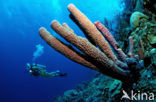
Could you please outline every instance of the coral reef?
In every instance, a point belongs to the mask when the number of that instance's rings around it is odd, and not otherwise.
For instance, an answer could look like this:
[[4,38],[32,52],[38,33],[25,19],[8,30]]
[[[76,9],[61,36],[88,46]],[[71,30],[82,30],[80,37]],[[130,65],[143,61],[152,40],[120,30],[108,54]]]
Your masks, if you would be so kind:
[[134,46],[134,50],[135,48],[134,53],[135,53],[139,55],[140,59],[144,59],[144,57],[145,57],[149,54],[150,50],[151,50],[156,47],[156,24],[152,23],[154,22],[148,21],[144,21],[140,20],[139,22],[140,22],[138,27],[131,33],[131,35],[133,38]]
[[[55,102],[120,102],[123,94],[121,90],[126,90],[126,92],[130,92],[130,90],[134,90],[136,92],[140,91],[149,93],[150,92],[156,93],[156,44],[155,15],[150,13],[134,12],[132,14],[129,18],[130,18],[130,25],[128,25],[126,19],[122,20],[121,26],[117,32],[122,32],[118,34],[120,38],[116,41],[113,36],[105,26],[101,22],[97,21],[93,24],[85,15],[72,4],[68,5],[68,10],[70,11],[72,20],[77,24],[84,33],[87,39],[79,36],[65,23],[61,25],[58,21],[54,20],[51,24],[52,29],[60,35],[67,41],[76,47],[69,46],[52,35],[43,27],[40,28],[39,33],[42,38],[52,47],[57,51],[73,61],[94,70],[101,72],[96,74],[94,78],[89,82],[85,82],[77,86],[76,89],[66,91],[63,95],[56,98]],[[139,9],[140,6],[139,4],[135,4],[139,6],[132,8],[135,9]],[[137,0],[137,3],[143,0]],[[129,102],[129,100],[125,100],[125,102]],[[80,51],[74,49],[75,47]],[[115,50],[117,54],[112,51]],[[126,51],[127,54],[123,53]],[[127,28],[122,28],[125,26]],[[147,10],[143,11],[146,12]],[[149,1],[145,0],[143,1]],[[136,11],[132,10],[130,11]]]
[[122,83],[120,81],[112,79],[103,75],[98,73],[91,82],[85,82],[77,86],[75,89],[66,91],[63,95],[56,98],[55,102],[72,102],[70,101],[75,102],[105,102],[116,101],[116,102],[120,101],[120,97],[121,98],[119,94],[120,94],[121,86],[122,88]]
[[[104,74],[97,73],[93,79],[89,82],[85,82],[77,86],[75,89],[66,91],[63,95],[56,97],[55,101],[53,102],[134,102],[130,100],[121,100],[123,93],[120,91],[123,90],[123,89],[121,81],[116,80],[103,75]],[[145,69],[144,68],[141,72],[140,70],[141,76],[139,79],[138,83],[136,83],[134,84],[132,89],[130,90],[134,90],[136,92],[140,91],[141,92],[151,93],[152,91],[155,95],[156,93],[156,74],[155,76],[156,70],[153,70],[152,66]],[[143,102],[151,102],[149,101],[141,101]],[[140,102],[140,101],[133,101],[135,102]],[[156,100],[152,101],[155,102],[155,101]],[[127,86],[128,88],[128,85]]]

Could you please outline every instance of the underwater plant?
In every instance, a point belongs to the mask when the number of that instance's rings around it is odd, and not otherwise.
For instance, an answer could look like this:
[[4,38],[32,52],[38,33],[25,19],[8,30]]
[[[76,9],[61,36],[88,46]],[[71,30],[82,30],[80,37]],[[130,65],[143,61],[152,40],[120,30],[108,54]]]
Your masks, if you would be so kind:
[[[40,28],[39,31],[40,36],[52,47],[57,51],[73,61],[87,67],[114,78],[120,80],[125,83],[132,83],[136,81],[137,81],[139,74],[138,70],[143,67],[143,62],[141,59],[140,61],[138,56],[133,54],[133,38],[129,36],[129,51],[128,55],[125,54],[119,46],[113,36],[103,24],[98,21],[97,21],[93,24],[83,13],[72,4],[68,4],[68,10],[70,11],[72,20],[77,24],[84,33],[88,39],[78,36],[75,33],[65,22],[61,25],[58,21],[54,20],[52,21],[51,26],[54,31],[60,35],[67,41],[76,47],[76,48],[80,50],[81,51],[78,51],[71,46],[68,45],[61,41],[57,38],[52,35],[43,27]],[[117,55],[113,52],[113,48],[117,53]],[[117,58],[118,54],[119,58]]]

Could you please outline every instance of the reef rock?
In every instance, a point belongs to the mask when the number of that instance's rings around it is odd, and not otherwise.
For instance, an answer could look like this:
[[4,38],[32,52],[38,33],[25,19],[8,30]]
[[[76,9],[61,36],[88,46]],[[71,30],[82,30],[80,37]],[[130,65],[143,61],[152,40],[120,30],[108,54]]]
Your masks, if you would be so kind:
[[121,89],[121,85],[122,85],[120,81],[110,78],[102,74],[99,73],[98,72],[91,82],[86,83],[86,82],[79,85],[78,85],[76,89],[72,90],[66,91],[63,95],[56,98],[55,102],[100,102],[113,101],[121,98],[117,98],[120,97],[119,94]]
[[150,13],[155,13],[156,15],[156,2],[155,4],[156,1],[154,0],[143,0],[143,4],[145,11],[152,12]]

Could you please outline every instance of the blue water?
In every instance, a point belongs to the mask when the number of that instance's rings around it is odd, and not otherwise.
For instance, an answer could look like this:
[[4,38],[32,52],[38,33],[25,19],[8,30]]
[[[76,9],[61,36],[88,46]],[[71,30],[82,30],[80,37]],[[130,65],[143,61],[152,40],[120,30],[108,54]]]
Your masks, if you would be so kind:
[[[42,26],[46,27],[52,34],[60,38],[50,27],[50,22],[54,19],[56,19],[62,23],[67,22],[74,30],[79,36],[84,36],[82,32],[78,28],[69,18],[69,13],[66,6],[70,3],[74,3],[82,12],[86,14],[89,18],[93,22],[97,20],[102,21],[105,17],[110,21],[114,20],[114,16],[122,12],[124,8],[124,4],[119,0],[0,0],[0,102],[53,102],[55,97],[61,95],[64,91],[77,87],[75,86],[84,81],[89,80],[93,77],[96,72],[85,67],[75,63],[66,58],[51,48],[41,39],[38,33],[38,29]],[[42,55],[36,58],[34,62],[41,64],[46,65],[49,72],[54,71],[59,69],[60,71],[68,73],[68,76],[64,78],[50,78],[34,77],[29,74],[26,70],[25,65],[28,62],[32,63],[33,54],[36,49],[35,45],[40,44],[45,47]]]

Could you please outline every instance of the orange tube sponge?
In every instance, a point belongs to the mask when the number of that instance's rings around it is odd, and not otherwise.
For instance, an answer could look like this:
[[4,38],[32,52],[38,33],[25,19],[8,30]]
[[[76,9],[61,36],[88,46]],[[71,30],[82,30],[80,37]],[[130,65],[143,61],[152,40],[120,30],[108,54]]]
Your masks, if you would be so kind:
[[45,28],[41,27],[39,30],[39,33],[42,38],[52,47],[57,51],[64,55],[65,56],[73,61],[85,66],[91,68],[91,69],[99,71],[99,69],[91,63],[86,60],[74,51],[67,46],[62,43],[56,38],[51,35]]
[[84,53],[94,61],[100,66],[101,66],[99,70],[103,73],[110,76],[120,80],[123,79],[127,78],[128,74],[123,70],[118,67],[114,62],[107,57],[104,53],[99,50],[86,39],[78,36],[73,32],[72,32],[61,25],[58,21],[54,20],[51,25],[52,29],[53,29],[60,35],[64,38],[70,43],[77,47],[78,49]]
[[72,32],[75,32],[67,25],[69,24],[64,23],[62,24],[63,26],[64,27],[68,30]]
[[[52,47],[57,51],[73,61],[90,68],[94,70],[98,71],[109,76],[127,83],[128,80],[131,84],[131,82],[136,81],[135,74],[139,74],[137,70],[139,69],[137,68],[142,68],[140,61],[136,58],[133,57],[133,44],[131,36],[129,39],[130,47],[130,54],[132,58],[128,58],[128,57],[118,46],[118,44],[114,38],[104,25],[103,24],[99,22],[95,22],[95,25],[82,13],[72,4],[68,5],[68,9],[71,13],[74,21],[75,19],[77,24],[81,29],[82,31],[86,33],[87,37],[92,39],[94,43],[92,45],[92,40],[91,42],[87,40],[88,39],[76,35],[72,29],[65,23],[61,25],[58,21],[54,20],[51,24],[52,29],[60,35],[67,41],[72,44],[77,48],[80,50],[76,51],[75,49],[59,40],[51,35],[44,27],[40,28],[39,33],[42,38]],[[108,42],[111,44],[117,52],[123,61],[123,62],[119,61],[116,57],[108,43]],[[94,45],[98,45],[100,49],[99,49]],[[109,41],[107,42],[105,39],[105,37]]]
[[68,7],[68,9],[73,16],[77,21],[81,27],[86,32],[87,36],[89,36],[94,43],[95,41],[95,44],[99,46],[103,53],[104,52],[107,56],[107,57],[115,62],[116,62],[117,59],[115,55],[111,49],[108,43],[98,30],[94,24],[79,10],[72,4],[69,4]]
[[132,59],[133,57],[133,39],[130,35],[129,40],[129,50],[128,54]]
[[118,54],[121,59],[125,62],[126,58],[127,58],[126,54],[121,50],[123,49],[120,49],[118,44],[112,35],[109,31],[103,24],[98,21],[95,22],[96,27],[100,30],[103,35],[109,42]]

